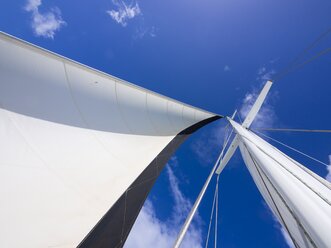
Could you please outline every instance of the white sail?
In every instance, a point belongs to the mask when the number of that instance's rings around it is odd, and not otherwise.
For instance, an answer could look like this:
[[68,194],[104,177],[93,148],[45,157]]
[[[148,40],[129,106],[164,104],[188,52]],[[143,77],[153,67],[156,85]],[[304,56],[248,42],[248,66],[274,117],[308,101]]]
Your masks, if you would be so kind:
[[256,135],[248,129],[259,110],[271,86],[271,82],[269,80],[264,87],[242,125],[237,123],[231,119],[227,118],[234,129],[236,134],[227,152],[221,162],[216,172],[219,174],[229,161],[238,146],[240,150],[246,165],[264,199],[289,235],[295,247],[299,248],[322,247],[331,247],[331,236],[329,235],[331,228],[331,184],[277,149]]
[[121,247],[124,242],[149,191],[164,165],[174,151],[189,134],[205,124],[220,117],[214,114],[192,107],[133,85],[111,76],[27,43],[0,32],[0,193],[1,197],[0,226],[0,247]]
[[329,183],[323,179],[304,168],[301,164],[290,158],[268,143],[253,133],[232,120],[229,120],[234,128],[239,138],[239,145],[241,153],[248,168],[258,188],[265,200],[287,232],[294,243],[295,247],[306,248],[314,247],[323,248],[331,247],[331,237],[330,233],[331,227],[331,188]]

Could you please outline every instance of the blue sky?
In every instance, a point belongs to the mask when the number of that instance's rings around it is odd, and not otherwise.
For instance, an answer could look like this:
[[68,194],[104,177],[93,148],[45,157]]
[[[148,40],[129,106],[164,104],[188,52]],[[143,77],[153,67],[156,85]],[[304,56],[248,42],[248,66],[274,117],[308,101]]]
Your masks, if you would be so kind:
[[[290,1],[280,0],[235,0],[129,1],[102,0],[98,1],[33,0],[7,1],[1,1],[0,16],[0,30],[65,56],[136,84],[179,100],[220,114],[231,115],[234,109],[249,105],[251,97],[259,91],[267,76],[278,72],[319,35],[331,27],[331,2],[326,0],[294,0]],[[197,132],[180,148],[160,177],[152,191],[126,247],[145,247],[149,245],[157,247],[167,247],[171,244],[186,213],[197,195],[215,160],[222,143],[224,121],[219,121]],[[280,227],[275,221],[256,188],[240,156],[236,154],[220,178],[219,245],[225,247],[288,247]],[[275,82],[260,119],[255,125],[271,127],[330,129],[331,83],[331,54],[328,54]],[[331,152],[331,134],[268,133],[278,139],[327,163]],[[215,182],[212,182],[186,242],[187,247],[202,247],[206,234]],[[327,175],[326,168],[280,147],[286,152],[323,177]],[[302,61],[331,45],[330,34],[308,53]]]

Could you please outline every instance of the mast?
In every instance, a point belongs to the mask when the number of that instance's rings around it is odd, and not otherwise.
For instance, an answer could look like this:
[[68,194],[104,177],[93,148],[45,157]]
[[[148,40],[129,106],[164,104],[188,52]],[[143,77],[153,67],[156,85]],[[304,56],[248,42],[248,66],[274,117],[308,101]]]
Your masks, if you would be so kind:
[[[212,177],[215,172],[219,175],[222,171],[234,153],[239,144],[239,139],[238,135],[235,136],[229,147],[229,148],[223,158],[223,155],[232,134],[230,134],[225,143],[216,162],[211,171],[211,172],[201,190],[183,226],[178,235],[173,247],[176,248],[180,247],[181,244],[196,212],[210,182]],[[244,121],[243,126],[247,128],[250,126],[256,116],[264,101],[272,85],[272,81],[267,81],[267,82],[247,116]],[[231,118],[226,118],[229,120],[233,119],[236,113],[236,110]]]
[[[252,108],[244,121],[241,125],[236,122],[231,118],[227,118],[234,130],[236,134],[226,153],[223,158],[216,160],[221,162],[215,173],[220,174],[234,153],[239,145],[244,161],[255,183],[266,202],[281,224],[288,233],[293,243],[296,248],[326,248],[331,247],[331,191],[326,181],[314,173],[308,170],[298,162],[289,157],[267,142],[252,132],[249,128],[262,105],[272,84],[269,80],[264,87]],[[192,219],[192,215],[196,210],[205,191],[206,185],[210,180],[209,176],[198,198],[193,210],[190,214],[179,237],[179,245],[177,241],[174,247],[179,247],[180,242],[187,231],[187,224]]]
[[[298,162],[286,155],[270,144],[252,132],[249,127],[262,104],[267,92],[266,90],[267,84],[262,91],[242,125],[238,124],[234,120],[227,118],[236,133],[236,138],[232,147],[230,147],[225,157],[229,154],[226,162],[230,159],[235,149],[239,146],[244,161],[259,190],[266,202],[281,224],[288,233],[293,243],[296,248],[308,248],[312,247],[324,248],[331,247],[331,238],[330,234],[331,226],[331,191],[326,181],[314,173],[308,170]],[[218,168],[216,173],[221,172],[225,165],[223,165]]]
[[[249,128],[255,118],[261,107],[272,85],[272,81],[267,81],[256,101],[247,115],[242,125],[245,128]],[[219,166],[216,171],[217,174],[220,174],[233,155],[237,148],[239,144],[239,139],[238,135],[235,135],[235,136]]]
[[240,138],[240,150],[246,165],[264,199],[275,215],[288,233],[292,240],[295,247],[304,248],[314,247],[323,248],[331,247],[331,238],[330,234],[331,226],[331,190],[322,182],[324,179],[315,174],[314,176],[302,169],[302,165],[281,152],[277,149],[253,133],[232,120],[229,120],[231,124]]
[[[289,235],[293,243],[296,248],[324,248],[331,247],[331,238],[330,234],[331,226],[331,191],[326,181],[314,173],[308,170],[298,162],[286,155],[251,131],[249,126],[254,118],[250,113],[257,113],[256,106],[261,107],[262,102],[260,97],[265,98],[266,94],[265,90],[265,86],[253,107],[251,111],[242,125],[229,118],[227,118],[236,133],[236,137],[225,156],[227,163],[238,146],[239,146],[244,161],[255,183],[264,199],[272,211]],[[221,172],[225,165],[221,163],[221,166],[217,169],[216,173]]]

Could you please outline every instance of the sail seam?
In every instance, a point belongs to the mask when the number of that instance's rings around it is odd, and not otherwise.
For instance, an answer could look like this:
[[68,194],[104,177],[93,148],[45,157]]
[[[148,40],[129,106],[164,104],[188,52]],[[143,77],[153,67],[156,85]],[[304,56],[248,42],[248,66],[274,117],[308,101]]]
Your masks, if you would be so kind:
[[[123,161],[117,157],[119,156],[114,155],[98,137],[95,130],[91,128],[83,113],[80,108],[78,103],[74,95],[71,83],[71,81],[68,74],[66,62],[62,60],[66,82],[71,100],[72,100],[73,105],[77,112],[80,119],[87,129],[92,130],[89,134],[89,136],[99,144],[110,157],[115,159],[120,162],[122,162]],[[100,202],[101,201],[99,197],[92,193],[87,190],[85,191],[87,192]],[[116,88],[116,81],[115,83],[115,90]],[[126,122],[123,119],[124,123]]]
[[170,117],[169,114],[169,102],[171,101],[167,101],[166,108],[166,115],[169,122],[172,130],[175,130],[177,128],[174,128],[173,122],[172,122]]
[[122,225],[122,232],[120,242],[121,244],[123,241],[123,237],[124,229],[126,218],[127,202],[127,195],[128,191],[127,189],[125,193],[124,208],[123,222]]
[[[266,174],[263,169],[259,166],[258,167],[262,173],[266,178],[279,197],[290,213],[297,223],[300,228],[301,228],[305,235],[313,246],[316,248],[317,248],[316,244],[314,242],[307,231],[306,231],[304,227],[295,214],[291,208],[290,208],[281,194],[273,184],[270,179]],[[252,155],[251,156],[250,152],[245,144],[244,144],[254,164],[256,162]]]
[[148,94],[149,93],[145,92],[145,111],[148,119],[151,124],[151,125],[155,132],[157,134],[159,131],[156,127],[152,120],[152,118],[150,116],[148,105]]
[[[155,177],[153,181],[151,176],[149,181],[145,179],[153,173],[160,173],[162,169],[171,156],[173,151],[191,134],[206,124],[223,117],[219,116],[214,116],[209,118],[208,118],[194,124],[177,134],[168,144],[134,181],[130,186],[130,190],[125,191],[122,195],[110,208],[83,239],[78,246],[79,248],[96,247],[121,247],[123,246],[134,223],[147,197],[149,192],[157,177]],[[140,188],[137,189],[140,194],[137,198],[131,191],[135,188],[136,184],[140,184]],[[126,223],[120,223],[123,221],[124,199],[126,202]],[[146,186],[142,187],[141,180],[144,180]]]
[[298,176],[288,169],[282,164],[274,158],[268,154],[262,149],[248,138],[244,136],[241,136],[246,139],[250,142],[254,144],[256,148],[271,159],[278,164],[285,170],[289,173],[295,178],[309,189],[319,197],[330,206],[331,206],[331,204],[321,193],[317,192],[311,187],[306,183]]
[[[316,174],[310,171],[310,170],[303,166],[295,160],[279,150],[272,146],[273,149],[278,152],[285,156],[294,163],[306,173],[313,177],[318,181],[328,188],[331,189],[331,183],[318,176],[316,176]],[[298,150],[293,148],[266,135],[260,132],[255,131],[257,132],[257,133],[262,135],[288,148],[300,153],[301,154],[306,156],[306,154],[303,153]],[[310,158],[326,166],[328,166],[328,165],[307,155],[309,157],[307,158]]]
[[[56,178],[60,181],[66,186],[70,188],[76,193],[85,198],[85,194],[79,190],[76,186],[77,185],[70,184],[58,173],[49,164],[42,156],[38,148],[30,143],[27,138],[19,127],[16,122],[11,116],[11,112],[7,110],[3,109],[6,112],[4,113],[8,118],[11,123],[12,123],[14,128],[18,134],[23,140],[24,142],[41,162],[46,169],[47,170],[51,173],[55,175]],[[1,103],[0,107],[2,107]]]
[[[262,196],[264,196],[264,199],[269,207],[272,208],[272,207],[276,207],[271,198],[266,187],[265,188],[261,177],[259,177],[258,173],[255,167],[250,165],[247,165],[247,168],[252,176],[254,182]],[[280,223],[283,223],[281,217],[277,211],[273,211],[275,210],[273,208],[272,211],[280,221]],[[246,155],[248,160],[249,159],[246,151],[244,151],[245,153],[245,157]]]
[[157,178],[157,176],[152,176],[154,177],[151,177],[138,184],[131,186],[126,190],[128,191],[135,188],[147,183]]
[[[142,201],[142,202],[139,206],[138,211],[137,209],[138,214],[136,215],[138,215],[144,204],[147,197],[149,193],[149,192],[148,190],[144,196],[144,201]],[[121,243],[120,244],[124,245],[125,240],[129,233],[131,228],[129,228],[126,232],[125,234],[124,232],[124,241],[122,236],[121,241]],[[134,223],[134,220],[131,224],[130,222],[130,227],[132,227]]]
[[[147,92],[152,95],[163,99],[167,101],[168,100],[172,101],[176,103],[182,104],[190,108],[197,109],[195,110],[203,111],[202,109],[193,106],[186,103],[183,103],[177,100],[155,92],[127,81],[106,73],[74,60],[41,47],[11,35],[4,32],[0,31],[0,39],[4,40],[7,42],[11,42],[20,47],[25,48],[54,59],[59,61],[63,61],[66,63],[71,64],[80,68],[85,71],[91,72],[103,77],[104,78],[117,81],[121,84],[137,90]],[[217,115],[213,113],[207,112],[212,115]],[[222,117],[224,116],[218,115]]]
[[119,111],[120,115],[122,119],[125,124],[125,125],[131,133],[134,133],[130,126],[129,126],[127,122],[120,103],[118,95],[118,88],[117,90],[118,86],[117,85],[119,82],[118,83],[116,79],[115,81],[115,90],[116,104]]
[[91,130],[91,134],[90,136],[106,151],[109,155],[117,160],[122,162],[117,156],[110,151],[104,143],[104,142],[100,140],[96,133],[96,131],[92,128],[90,126],[79,106],[73,93],[72,85],[71,84],[67,70],[67,66],[65,61],[62,61],[64,68],[65,75],[66,81],[71,99],[74,107],[76,110],[82,122],[86,127],[87,129]]
[[287,148],[288,148],[302,155],[308,157],[306,158],[312,159],[312,160],[321,164],[327,167],[329,165],[313,157],[298,150],[277,140],[270,137],[260,132],[256,131],[254,132],[256,132],[261,135],[262,135],[267,138],[273,141],[286,147]]
[[292,241],[296,248],[298,245],[294,238],[293,237],[282,215],[270,191],[265,182],[265,181],[262,176],[261,173],[256,164],[256,161],[255,161],[247,148],[247,146],[243,143],[249,156],[249,157],[253,163],[259,176],[260,177],[263,184],[267,191],[272,202],[276,209],[281,220],[281,221],[286,229]]

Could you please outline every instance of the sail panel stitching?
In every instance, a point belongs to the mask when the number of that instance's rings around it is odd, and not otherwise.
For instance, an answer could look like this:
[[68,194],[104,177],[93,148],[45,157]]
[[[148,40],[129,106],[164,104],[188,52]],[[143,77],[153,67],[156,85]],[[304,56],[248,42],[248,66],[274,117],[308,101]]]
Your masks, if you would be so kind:
[[[325,186],[331,190],[331,183],[327,181],[315,174],[311,171],[305,167],[303,166],[295,160],[287,155],[281,152],[281,153],[294,163],[299,167],[305,172],[309,174],[309,175],[313,177]],[[273,138],[272,138],[261,133],[261,134],[270,139],[273,140]],[[279,150],[273,147],[272,147],[274,150],[279,151]],[[299,151],[293,148],[295,150],[293,151],[298,151],[300,153]],[[279,141],[275,140],[273,141],[277,142]],[[291,150],[291,147],[287,147],[290,148]],[[286,146],[285,143],[284,145]],[[280,143],[281,145],[281,142]]]
[[278,164],[285,170],[293,176],[304,185],[313,192],[330,206],[331,206],[331,204],[329,200],[325,198],[322,194],[316,191],[305,182],[298,176],[288,169],[282,164],[273,157],[271,156],[262,149],[248,138],[244,136],[241,136],[246,139],[255,145],[258,150],[259,150],[271,159]]
[[[297,223],[309,240],[312,245],[316,248],[317,248],[316,244],[314,242],[307,231],[306,231],[304,227],[294,212],[288,205],[283,197],[277,189],[273,184],[270,179],[266,174],[263,169],[259,166],[257,166],[268,181],[269,183],[275,191],[276,193],[279,197],[290,213]],[[255,165],[259,165],[258,164],[251,154],[246,145],[245,146],[251,158]]]
[[278,214],[281,219],[281,223],[282,222],[290,237],[292,241],[296,248],[300,247],[297,243],[289,229],[278,207],[269,189],[266,184],[266,183],[261,174],[260,170],[259,170],[255,160],[253,158],[251,154],[247,148],[247,146],[243,143],[249,156],[249,157],[253,163],[257,172],[258,172],[259,177],[260,177],[263,184],[266,189],[271,200],[275,207]]

